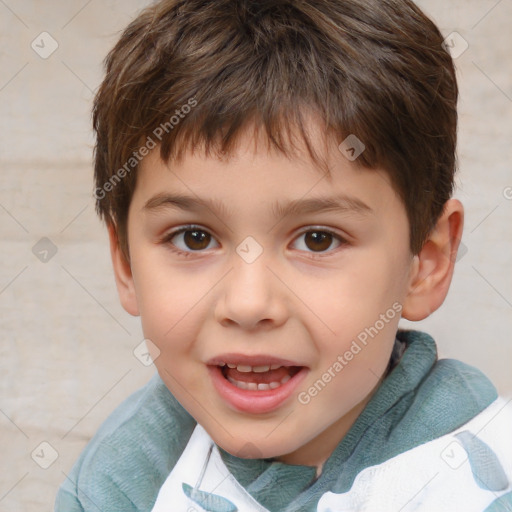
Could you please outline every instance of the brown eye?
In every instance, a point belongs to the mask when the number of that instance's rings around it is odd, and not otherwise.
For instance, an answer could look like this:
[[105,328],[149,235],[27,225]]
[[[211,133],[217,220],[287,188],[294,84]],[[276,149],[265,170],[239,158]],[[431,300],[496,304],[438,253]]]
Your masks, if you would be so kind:
[[344,238],[331,231],[324,229],[310,229],[309,231],[304,231],[299,235],[294,243],[295,247],[296,248],[307,253],[311,256],[327,256],[334,252],[335,249],[348,243]]
[[326,232],[316,231],[311,231],[306,233],[305,234],[305,243],[308,248],[314,251],[325,251],[331,246],[333,238],[332,234]]
[[170,233],[163,238],[162,242],[170,247],[174,251],[184,255],[189,255],[195,252],[199,253],[208,248],[214,239],[207,231],[194,226],[188,226]]
[[185,237],[183,237],[185,245],[190,249],[195,250],[201,250],[206,248],[209,244],[211,237],[209,234],[204,231],[200,230],[188,230],[183,232]]

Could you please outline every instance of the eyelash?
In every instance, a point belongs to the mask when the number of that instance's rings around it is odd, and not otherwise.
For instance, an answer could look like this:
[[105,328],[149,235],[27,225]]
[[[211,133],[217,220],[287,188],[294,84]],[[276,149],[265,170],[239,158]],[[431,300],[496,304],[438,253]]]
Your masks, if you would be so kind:
[[[188,251],[184,251],[177,248],[171,241],[174,237],[184,232],[195,230],[209,233],[207,230],[197,225],[187,225],[171,232],[167,234],[162,238],[161,243],[168,245],[171,251],[181,256],[189,257],[196,253],[200,254],[206,250]],[[298,234],[296,238],[309,232],[326,233],[332,236],[339,241],[339,247],[348,245],[348,241],[343,237],[328,229],[324,228],[311,228],[305,229]],[[312,259],[322,258],[330,255],[334,251],[332,250],[318,253],[312,252],[308,253]]]

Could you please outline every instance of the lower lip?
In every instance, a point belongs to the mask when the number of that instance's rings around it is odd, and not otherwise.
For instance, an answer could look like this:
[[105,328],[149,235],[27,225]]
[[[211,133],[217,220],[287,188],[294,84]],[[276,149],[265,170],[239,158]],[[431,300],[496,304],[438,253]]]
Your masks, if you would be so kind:
[[207,366],[215,388],[222,398],[238,411],[254,414],[258,414],[267,413],[273,411],[282,405],[292,394],[305,377],[308,371],[305,367],[284,384],[275,389],[257,391],[240,389],[225,378],[219,366]]

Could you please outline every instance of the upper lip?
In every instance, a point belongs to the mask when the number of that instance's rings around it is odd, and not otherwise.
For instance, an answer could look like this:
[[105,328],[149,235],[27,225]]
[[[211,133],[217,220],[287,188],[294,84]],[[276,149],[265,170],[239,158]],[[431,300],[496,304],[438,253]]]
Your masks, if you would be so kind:
[[206,364],[209,365],[219,366],[223,364],[231,364],[251,366],[277,365],[286,366],[295,366],[299,367],[304,366],[298,362],[281,358],[271,355],[262,354],[254,355],[239,354],[233,353],[229,353],[227,354],[221,354],[208,360]]

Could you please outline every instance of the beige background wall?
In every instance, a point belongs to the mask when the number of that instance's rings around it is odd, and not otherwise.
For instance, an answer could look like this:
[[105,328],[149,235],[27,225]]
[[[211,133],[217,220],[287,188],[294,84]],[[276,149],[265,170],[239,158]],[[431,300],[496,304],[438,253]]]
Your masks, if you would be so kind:
[[[118,303],[109,260],[106,233],[95,216],[92,195],[90,107],[93,93],[102,78],[101,62],[119,32],[147,2],[141,0],[71,1],[0,0],[0,445],[0,511],[51,511],[56,490],[87,441],[112,409],[153,374],[132,353],[143,338],[138,320],[127,316]],[[454,357],[479,367],[493,379],[502,394],[512,396],[511,348],[512,312],[512,30],[512,2],[508,0],[423,0],[419,4],[436,20],[445,36],[456,30],[463,39],[455,40],[455,51],[460,52],[466,40],[469,48],[456,59],[461,89],[458,196],[465,204],[467,213],[463,242],[466,251],[457,264],[452,290],[443,307],[426,321],[411,326],[429,331],[437,339],[442,357]],[[59,47],[44,60],[31,46],[32,41],[41,55],[49,52],[55,44],[43,31],[48,32]]]

